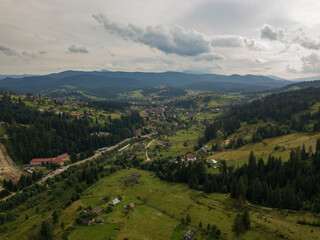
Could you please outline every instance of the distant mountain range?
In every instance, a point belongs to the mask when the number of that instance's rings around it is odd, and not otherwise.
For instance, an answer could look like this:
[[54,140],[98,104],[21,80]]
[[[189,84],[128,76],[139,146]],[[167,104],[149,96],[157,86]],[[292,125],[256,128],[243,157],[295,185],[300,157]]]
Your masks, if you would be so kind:
[[277,90],[282,91],[287,90],[298,89],[310,87],[320,87],[320,80],[316,80],[312,81],[307,81],[292,83],[285,86]]
[[50,95],[57,92],[62,91],[66,93],[74,91],[83,91],[95,96],[107,98],[116,98],[118,94],[141,89],[163,85],[183,89],[208,91],[214,93],[234,93],[249,92],[266,91],[281,88],[293,82],[292,81],[257,75],[239,75],[235,74],[230,76],[214,74],[192,74],[177,72],[164,72],[160,73],[148,72],[128,72],[94,71],[90,72],[74,71],[66,71],[62,72],[39,76],[23,76],[19,78],[7,77],[0,81],[0,90],[9,91],[20,93],[30,93],[35,94]]

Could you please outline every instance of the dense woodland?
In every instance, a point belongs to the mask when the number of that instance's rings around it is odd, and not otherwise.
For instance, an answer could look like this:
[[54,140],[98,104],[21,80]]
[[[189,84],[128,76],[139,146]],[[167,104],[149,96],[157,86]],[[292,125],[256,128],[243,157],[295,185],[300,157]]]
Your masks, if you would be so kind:
[[236,169],[227,166],[223,161],[219,175],[207,173],[206,163],[201,161],[191,162],[187,165],[181,163],[177,163],[164,159],[142,164],[141,168],[147,170],[155,171],[158,177],[167,181],[180,182],[187,183],[191,189],[195,189],[202,190],[209,193],[217,192],[230,193],[232,198],[236,198],[243,202],[247,199],[252,203],[274,208],[281,208],[298,210],[299,209],[311,210],[318,213],[320,212],[320,140],[317,140],[316,153],[307,152],[305,147],[293,149],[287,162],[282,162],[282,160],[270,156],[266,164],[262,159],[256,160],[253,151],[250,155],[248,163]]
[[[83,152],[85,157],[93,154],[93,150],[115,144],[126,138],[134,136],[135,131],[143,126],[145,122],[137,112],[132,112],[118,119],[110,120],[103,125],[91,124],[88,118],[79,119],[75,119],[63,114],[57,115],[50,113],[41,113],[27,106],[22,101],[12,102],[9,96],[4,95],[0,103],[0,119],[8,123],[6,127],[6,131],[8,135],[8,139],[5,143],[11,157],[16,161],[27,163],[33,158],[44,157],[53,157],[66,152],[70,154]],[[110,134],[99,136],[96,132],[106,132]]]

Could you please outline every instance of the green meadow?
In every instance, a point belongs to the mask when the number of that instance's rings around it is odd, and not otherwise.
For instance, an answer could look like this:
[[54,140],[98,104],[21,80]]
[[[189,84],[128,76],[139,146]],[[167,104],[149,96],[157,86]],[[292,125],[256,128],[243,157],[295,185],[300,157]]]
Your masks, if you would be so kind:
[[[281,157],[283,161],[287,161],[290,155],[290,150],[297,147],[301,147],[304,143],[307,151],[308,151],[310,146],[311,146],[314,152],[317,139],[320,138],[320,133],[301,133],[298,132],[286,135],[277,137],[264,139],[262,142],[254,143],[250,143],[244,146],[237,149],[228,149],[224,152],[217,152],[210,156],[208,159],[212,158],[220,160],[226,160],[228,165],[240,166],[247,162],[250,153],[252,150],[257,158],[262,158],[266,161],[270,155],[276,157]],[[279,149],[275,149],[278,145]],[[250,129],[249,132],[253,132]]]
[[[112,212],[102,214],[106,222],[102,225],[98,224],[93,226],[77,226],[68,238],[72,240],[99,239],[137,239],[166,239],[179,240],[186,229],[193,229],[198,235],[197,239],[210,239],[209,235],[199,228],[199,221],[205,229],[208,224],[215,225],[221,230],[223,239],[233,239],[232,226],[236,214],[242,212],[235,205],[235,201],[225,194],[208,194],[188,188],[187,184],[170,183],[157,179],[153,173],[134,169],[128,170],[122,170],[99,181],[84,192],[79,200],[75,202],[61,213],[60,221],[64,221],[67,226],[71,226],[80,213],[79,206],[86,207],[94,207],[98,205],[104,209],[109,205],[101,199],[108,195],[111,201],[114,197],[122,196],[121,202],[113,208]],[[290,239],[320,239],[320,228],[297,224],[297,219],[306,219],[310,221],[315,219],[312,214],[299,212],[274,210],[248,206],[250,214],[252,228],[240,239],[282,239],[286,237]],[[138,184],[125,185],[123,180],[137,170],[141,175]],[[131,202],[136,203],[135,210],[126,212],[122,208]],[[181,218],[185,218],[188,213],[191,217],[190,225],[181,225]],[[62,230],[58,228],[55,233],[58,240],[62,235]]]

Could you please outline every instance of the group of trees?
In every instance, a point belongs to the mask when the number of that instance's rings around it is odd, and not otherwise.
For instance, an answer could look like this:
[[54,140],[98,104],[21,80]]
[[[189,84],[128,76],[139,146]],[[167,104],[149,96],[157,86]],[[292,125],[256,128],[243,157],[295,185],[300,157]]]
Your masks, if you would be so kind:
[[290,129],[289,131],[288,127],[281,127],[277,125],[275,125],[267,124],[267,125],[259,127],[255,133],[253,133],[252,140],[252,142],[259,142],[263,140],[263,139],[270,138],[274,137],[279,136],[285,135],[290,133]]
[[237,237],[238,239],[239,237],[239,235],[245,232],[251,228],[251,226],[250,217],[247,208],[242,215],[238,214],[234,220],[233,227],[232,225],[232,230]]
[[206,126],[205,133],[204,131],[204,136],[198,139],[198,142],[196,146],[195,145],[195,150],[197,150],[201,148],[205,143],[220,136],[224,138],[233,133],[238,129],[240,128],[241,124],[241,123],[237,117],[232,117],[228,118],[222,119],[217,120],[210,124]]
[[14,184],[11,179],[8,182],[5,178],[3,181],[3,184],[4,188],[9,190],[10,191],[17,191],[22,189],[26,187],[31,185],[41,179],[43,175],[42,172],[37,172],[35,171],[31,174],[33,175],[26,175],[22,174],[20,177],[20,178],[17,183]]
[[275,208],[297,209],[302,209],[311,210],[315,212],[320,212],[320,196],[319,192],[320,186],[319,182],[320,178],[319,169],[320,171],[320,139],[317,143],[316,153],[306,152],[305,147],[293,149],[287,162],[283,162],[279,159],[270,156],[266,165],[261,158],[257,163],[253,153],[250,154],[249,163],[240,168],[235,170],[230,187],[231,197],[248,199],[251,202],[257,204]]
[[[75,119],[63,114],[57,115],[49,113],[41,113],[27,106],[21,101],[13,102],[8,95],[4,95],[0,102],[0,119],[12,124],[7,124],[6,131],[9,137],[6,142],[6,146],[12,158],[17,161],[24,163],[29,163],[32,158],[43,157],[53,157],[66,152],[70,154],[75,153],[83,152],[87,155],[94,150],[103,147],[113,145],[126,138],[134,136],[135,131],[145,125],[145,123],[142,117],[136,112],[132,112],[117,119],[111,120],[104,125],[96,125],[92,126],[87,118],[83,119]],[[101,136],[97,134],[90,134],[102,131],[110,134]]]

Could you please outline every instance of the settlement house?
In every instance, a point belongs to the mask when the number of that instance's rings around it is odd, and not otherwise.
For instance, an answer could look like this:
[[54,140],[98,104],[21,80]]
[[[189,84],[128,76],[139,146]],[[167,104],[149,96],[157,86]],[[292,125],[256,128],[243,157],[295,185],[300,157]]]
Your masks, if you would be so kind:
[[114,206],[120,203],[120,200],[117,198],[114,199],[114,200],[109,203],[111,204],[109,205]]
[[134,210],[135,206],[136,205],[132,202],[129,204],[124,206],[124,209],[129,210]]
[[92,210],[92,215],[96,215],[96,216],[101,214],[102,212],[102,208],[101,208],[98,206],[96,207]]
[[82,221],[82,225],[87,226],[88,226],[94,223],[94,219],[86,218],[85,217]]
[[125,180],[125,184],[134,183],[138,183],[138,181],[136,177],[134,176],[130,176],[132,177],[127,177]]
[[184,240],[194,240],[196,237],[196,235],[194,231],[189,229],[190,230],[185,231],[181,239]]

